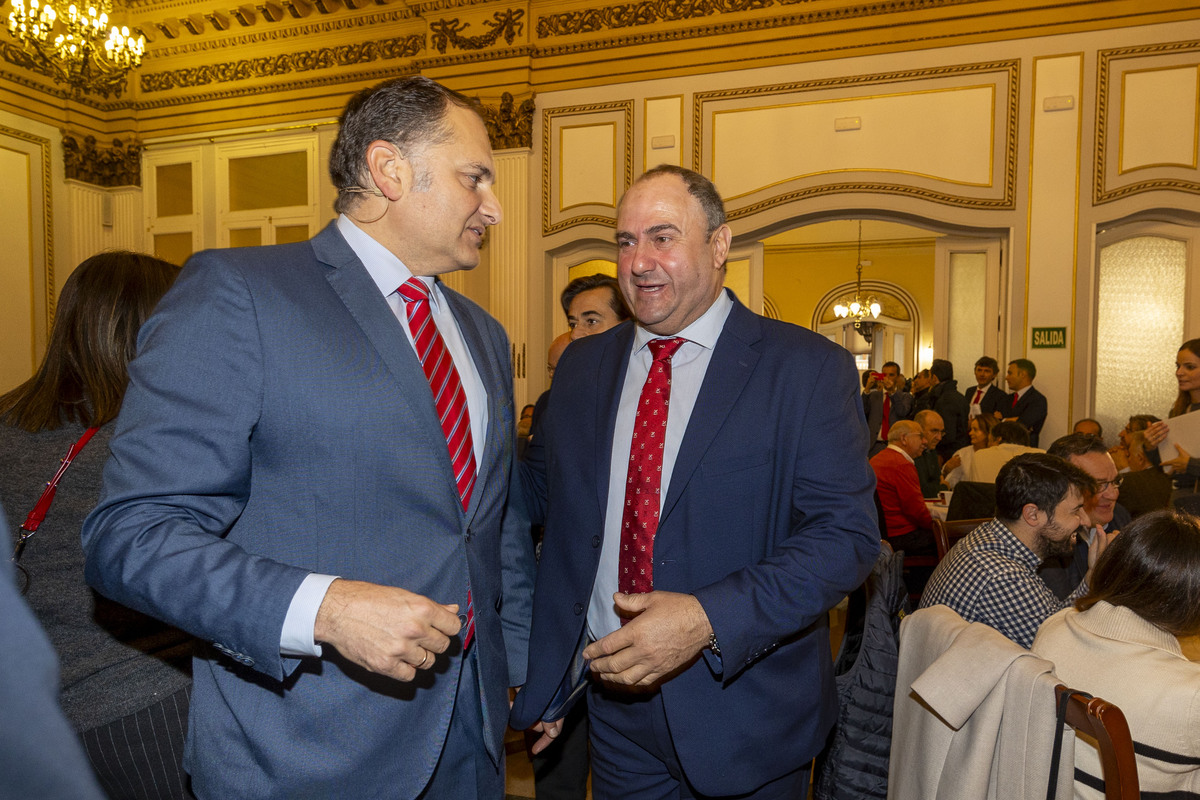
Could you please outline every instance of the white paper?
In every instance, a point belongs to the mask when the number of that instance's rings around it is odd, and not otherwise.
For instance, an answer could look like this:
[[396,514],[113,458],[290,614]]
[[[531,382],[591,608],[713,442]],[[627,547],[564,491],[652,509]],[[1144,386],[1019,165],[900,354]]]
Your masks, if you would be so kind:
[[1168,426],[1168,433],[1165,439],[1159,445],[1158,450],[1160,458],[1163,462],[1174,459],[1180,455],[1174,446],[1178,444],[1194,458],[1200,456],[1200,411],[1195,411],[1165,420]]

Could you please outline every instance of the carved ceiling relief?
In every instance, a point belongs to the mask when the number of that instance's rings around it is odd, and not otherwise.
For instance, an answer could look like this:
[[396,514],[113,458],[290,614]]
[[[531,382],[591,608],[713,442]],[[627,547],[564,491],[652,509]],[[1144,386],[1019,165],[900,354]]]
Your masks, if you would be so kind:
[[498,150],[516,148],[531,148],[533,143],[533,126],[535,102],[533,97],[523,100],[518,107],[513,96],[510,92],[503,92],[499,107],[483,105],[481,110],[493,149]]
[[63,130],[63,143],[65,175],[67,179],[78,180],[104,187],[141,186],[141,143],[132,139],[127,143],[121,139],[113,139],[110,147],[97,146],[96,138],[91,135],[80,135]]

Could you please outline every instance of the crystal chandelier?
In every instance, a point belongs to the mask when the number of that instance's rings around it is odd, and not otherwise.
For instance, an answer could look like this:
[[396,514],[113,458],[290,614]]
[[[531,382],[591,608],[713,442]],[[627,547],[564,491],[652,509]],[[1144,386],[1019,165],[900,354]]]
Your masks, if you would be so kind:
[[858,223],[857,262],[856,269],[857,273],[856,288],[853,297],[840,299],[834,306],[834,313],[837,318],[849,320],[868,344],[872,342],[876,319],[881,314],[881,305],[873,295],[864,295],[862,289],[862,271],[864,264],[862,257],[862,219]]
[[8,18],[8,31],[20,44],[24,55],[28,57],[27,66],[71,87],[77,95],[88,93],[119,96],[124,89],[127,73],[141,64],[145,43],[144,36],[133,37],[128,27],[108,26],[112,0],[94,0],[84,10],[71,3],[65,14],[60,11],[62,0],[12,0],[13,6]]

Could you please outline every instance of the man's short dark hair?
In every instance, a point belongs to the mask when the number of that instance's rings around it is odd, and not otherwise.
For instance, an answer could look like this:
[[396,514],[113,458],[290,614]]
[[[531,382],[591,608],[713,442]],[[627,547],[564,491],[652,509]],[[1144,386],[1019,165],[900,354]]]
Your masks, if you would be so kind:
[[1031,382],[1036,376],[1036,367],[1034,363],[1027,359],[1021,358],[1009,362],[1010,365],[1015,365],[1018,369],[1027,373]]
[[1004,522],[1013,522],[1020,519],[1024,506],[1031,504],[1051,516],[1073,486],[1083,497],[1094,493],[1096,485],[1094,479],[1080,468],[1059,457],[1041,453],[1027,453],[1016,456],[1001,467],[996,480],[996,517]]
[[1108,449],[1100,438],[1092,434],[1073,433],[1059,438],[1053,442],[1047,450],[1048,454],[1065,459],[1082,456],[1091,453],[1107,453]]
[[1130,433],[1144,430],[1152,424],[1161,421],[1158,417],[1148,414],[1131,415],[1127,424]]
[[883,363],[881,367],[881,371],[889,367],[894,367],[899,374],[901,369],[898,363],[893,361],[888,361]]
[[930,367],[930,373],[937,378],[939,382],[943,382],[953,380],[954,375],[952,362],[945,359],[934,359]]
[[635,181],[636,184],[659,175],[673,175],[679,177],[684,183],[689,193],[699,202],[706,219],[706,239],[711,238],[714,232],[726,222],[726,213],[723,201],[714,184],[704,175],[686,168],[669,164],[660,164],[646,172]]
[[607,288],[611,291],[610,306],[620,321],[629,319],[631,314],[620,292],[618,283],[616,279],[602,273],[597,273],[592,275],[579,277],[569,282],[560,295],[560,301],[564,314],[569,315],[569,307],[574,298],[584,292],[599,288]]
[[989,437],[997,439],[1000,443],[1013,444],[1028,447],[1030,438],[1029,430],[1016,421],[1002,421],[995,424],[989,432]]
[[987,368],[992,370],[994,373],[998,373],[999,369],[999,364],[995,358],[988,356],[983,356],[976,361],[974,366]]
[[376,140],[385,140],[395,145],[407,159],[429,146],[445,142],[451,133],[446,118],[451,105],[474,110],[478,107],[474,101],[424,76],[408,76],[389,80],[361,91],[351,98],[342,112],[337,138],[330,152],[329,169],[332,183],[339,192],[333,208],[340,214],[356,205],[362,194],[354,189],[373,189],[366,160],[367,147]]

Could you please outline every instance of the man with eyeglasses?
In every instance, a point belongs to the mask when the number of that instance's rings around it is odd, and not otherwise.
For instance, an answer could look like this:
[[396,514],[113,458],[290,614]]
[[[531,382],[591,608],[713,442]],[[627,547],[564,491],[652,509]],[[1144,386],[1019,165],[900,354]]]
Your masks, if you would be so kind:
[[[1097,491],[1086,500],[1085,508],[1090,520],[1090,532],[1098,526],[1109,534],[1125,528],[1132,516],[1118,501],[1120,485],[1123,479],[1102,440],[1093,434],[1073,433],[1055,441],[1046,452],[1064,459],[1087,472],[1097,483]],[[1073,555],[1049,559],[1043,564],[1039,572],[1043,579],[1058,596],[1064,598],[1072,592],[1087,571],[1088,540],[1081,536],[1077,541]]]

